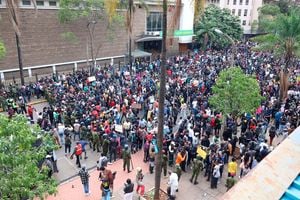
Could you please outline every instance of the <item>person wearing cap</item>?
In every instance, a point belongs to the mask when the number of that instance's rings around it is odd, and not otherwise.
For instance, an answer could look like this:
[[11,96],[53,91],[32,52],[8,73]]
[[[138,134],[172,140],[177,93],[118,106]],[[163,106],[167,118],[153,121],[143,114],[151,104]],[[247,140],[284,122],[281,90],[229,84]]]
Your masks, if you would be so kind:
[[125,167],[127,167],[127,172],[129,173],[131,172],[130,168],[131,154],[129,148],[127,144],[125,144],[122,154],[123,162],[123,169],[125,172]]
[[202,159],[199,155],[196,157],[197,158],[193,160],[193,164],[192,169],[193,169],[192,176],[190,179],[190,182],[196,184],[194,185],[198,184],[198,183],[197,179],[200,172],[201,171],[203,170],[204,166],[204,164]]
[[84,192],[86,196],[90,195],[89,186],[89,178],[90,176],[86,168],[86,165],[82,165],[82,167],[78,174],[80,177],[82,184],[83,184]]
[[137,194],[141,195],[142,196],[144,195],[145,187],[143,183],[143,180],[144,176],[142,172],[142,168],[141,167],[137,167],[136,182],[137,180],[137,188],[136,190]]

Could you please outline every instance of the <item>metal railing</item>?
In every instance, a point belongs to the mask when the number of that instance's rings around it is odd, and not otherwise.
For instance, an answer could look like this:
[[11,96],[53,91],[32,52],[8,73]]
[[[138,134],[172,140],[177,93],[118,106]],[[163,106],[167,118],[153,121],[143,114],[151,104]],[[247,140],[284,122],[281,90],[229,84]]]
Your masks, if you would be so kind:
[[[27,83],[31,81],[36,81],[38,80],[38,76],[43,76],[52,74],[56,74],[58,72],[67,72],[76,71],[81,68],[82,69],[88,67],[86,63],[92,61],[92,59],[88,60],[81,60],[68,62],[49,64],[41,65],[26,67],[23,68],[25,82]],[[14,68],[12,69],[0,70],[0,83],[4,84],[5,86],[5,83],[13,83],[15,84],[20,81],[19,74],[19,68]],[[99,62],[100,66],[113,65],[118,63],[120,66],[120,63],[124,63],[125,62],[125,58],[124,54],[119,56],[105,57],[101,58],[97,58],[96,61]],[[42,74],[38,73],[37,72],[38,70],[44,70]],[[36,72],[35,74],[34,71],[36,71]]]

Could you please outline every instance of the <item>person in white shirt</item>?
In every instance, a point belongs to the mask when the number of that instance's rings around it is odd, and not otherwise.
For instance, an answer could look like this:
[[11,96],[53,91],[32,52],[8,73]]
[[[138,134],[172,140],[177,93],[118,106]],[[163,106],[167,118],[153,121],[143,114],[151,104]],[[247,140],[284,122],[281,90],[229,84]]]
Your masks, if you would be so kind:
[[169,187],[169,191],[170,199],[175,199],[176,190],[178,190],[178,175],[174,172],[169,171],[169,176],[170,174],[168,183]]
[[64,145],[65,141],[64,140],[64,136],[65,126],[61,123],[59,123],[57,128],[59,137],[60,139],[60,144],[63,145]]

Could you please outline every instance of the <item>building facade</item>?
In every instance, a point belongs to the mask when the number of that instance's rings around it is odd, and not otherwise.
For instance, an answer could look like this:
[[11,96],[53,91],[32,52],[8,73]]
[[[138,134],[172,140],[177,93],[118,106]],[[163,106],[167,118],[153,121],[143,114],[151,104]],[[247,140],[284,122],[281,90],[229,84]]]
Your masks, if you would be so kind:
[[[89,57],[88,48],[88,36],[87,21],[84,19],[66,24],[60,24],[58,18],[59,0],[37,0],[37,11],[30,0],[20,0],[20,8],[19,12],[20,20],[21,44],[24,67],[28,67],[42,65],[47,65],[53,63],[61,63],[87,59]],[[162,13],[162,1],[152,0],[145,1],[148,6],[147,10],[137,3],[135,3],[135,8],[133,26],[132,50],[138,49],[149,52],[155,53],[159,53],[161,49]],[[99,47],[99,52],[95,57],[99,58],[125,55],[128,51],[128,34],[125,26],[121,25],[117,27],[112,31],[108,31],[107,27],[108,22],[99,20],[95,26],[95,37],[94,48]],[[6,46],[7,54],[3,60],[0,60],[0,73],[4,70],[18,68],[18,61],[16,44],[14,31],[12,26],[4,0],[0,0],[0,38]],[[172,20],[175,10],[175,1],[168,1],[168,25]],[[173,52],[178,51],[179,47],[178,42],[178,38],[173,38],[172,44],[168,42],[168,51]],[[180,17],[185,17],[180,26],[183,29],[192,28],[192,22],[187,26],[183,26],[183,22],[192,17],[189,12],[188,18],[183,13]],[[70,41],[63,37],[67,32],[72,32],[76,37],[76,41]],[[191,36],[181,39],[181,43],[186,44],[193,41]],[[191,0],[184,0],[182,7],[185,5],[190,5]],[[125,16],[126,10],[120,10]],[[179,29],[179,22],[174,29]],[[24,76],[28,76],[27,71]],[[59,72],[62,68],[56,70]]]
[[258,20],[258,8],[262,7],[263,1],[264,0],[207,0],[207,4],[206,5],[214,4],[220,7],[221,8],[225,8],[230,10],[232,14],[239,17],[240,18],[240,22],[245,34],[247,34],[251,33],[252,24]]

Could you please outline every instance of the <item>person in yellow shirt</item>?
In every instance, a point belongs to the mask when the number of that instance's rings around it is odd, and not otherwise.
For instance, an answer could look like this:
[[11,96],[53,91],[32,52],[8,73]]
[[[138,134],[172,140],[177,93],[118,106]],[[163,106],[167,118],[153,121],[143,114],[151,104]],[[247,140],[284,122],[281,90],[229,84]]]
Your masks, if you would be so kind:
[[237,163],[235,158],[232,158],[232,161],[228,163],[228,177],[233,177],[234,179],[234,177],[237,173]]

